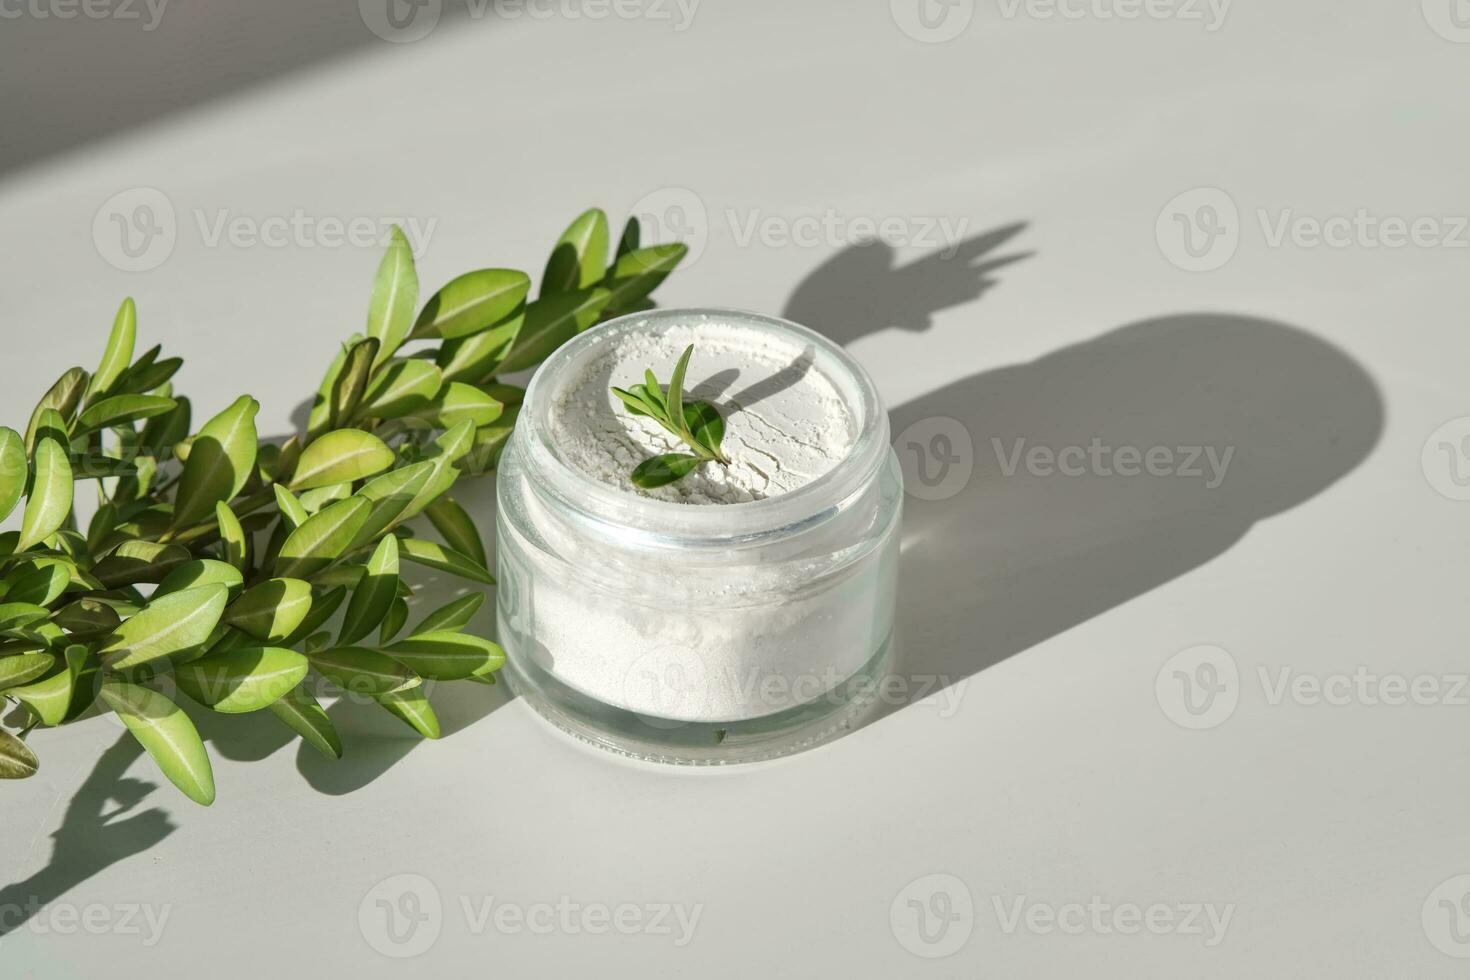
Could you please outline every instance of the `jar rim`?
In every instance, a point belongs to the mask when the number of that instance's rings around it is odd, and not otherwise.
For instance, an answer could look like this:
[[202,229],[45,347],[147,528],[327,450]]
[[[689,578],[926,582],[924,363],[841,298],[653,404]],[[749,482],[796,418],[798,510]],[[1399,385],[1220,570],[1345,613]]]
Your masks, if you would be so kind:
[[[537,370],[528,387],[514,438],[525,446],[527,479],[541,492],[548,493],[589,522],[605,525],[620,534],[644,532],[661,540],[677,538],[683,546],[703,540],[725,544],[738,539],[765,538],[801,530],[840,510],[843,503],[864,490],[877,475],[888,450],[888,417],[871,376],[847,351],[813,330],[783,318],[735,309],[711,307],[666,309],[626,315],[588,329],[558,348]],[[841,392],[853,418],[855,435],[847,454],[830,469],[804,485],[772,497],[726,504],[690,504],[658,499],[611,486],[567,461],[552,442],[550,419],[559,375],[612,335],[635,328],[683,325],[710,320],[775,333],[810,347]]]

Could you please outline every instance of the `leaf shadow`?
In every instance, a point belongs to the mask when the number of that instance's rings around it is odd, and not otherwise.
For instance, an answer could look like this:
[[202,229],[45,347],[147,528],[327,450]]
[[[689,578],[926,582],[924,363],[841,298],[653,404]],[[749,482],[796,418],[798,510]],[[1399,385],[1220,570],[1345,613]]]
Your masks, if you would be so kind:
[[153,847],[177,829],[163,809],[137,809],[159,784],[124,775],[143,750],[129,733],[123,732],[114,744],[100,755],[90,774],[70,800],[60,827],[52,834],[53,850],[48,864],[28,878],[0,887],[0,910],[7,912],[0,920],[0,938],[21,926],[41,909],[81,883],[118,862]]
[[895,248],[878,240],[842,249],[803,278],[785,304],[782,316],[812,328],[844,347],[862,337],[890,328],[919,333],[932,327],[935,313],[974,302],[999,283],[998,271],[1032,257],[1033,251],[994,254],[1029,227],[1026,222],[1013,222],[935,251],[907,263],[900,263]]
[[[1354,470],[1376,446],[1384,427],[1383,397],[1369,372],[1345,352],[1299,326],[1226,312],[1185,312],[1124,324],[1028,362],[982,369],[890,408],[892,439],[906,478],[895,633],[900,694],[878,712],[880,718],[919,697],[960,685],[976,673],[1202,566],[1230,549],[1261,521],[1307,502]],[[1025,226],[1018,223],[964,243],[948,266],[935,254],[900,268],[887,255],[850,249],[823,264],[796,288],[786,313],[844,344],[885,329],[925,331],[938,311],[977,299],[996,284],[995,272],[1025,256],[987,257]],[[1079,471],[1061,473],[1062,450],[1090,453],[1092,444],[1176,453],[1177,473],[1132,479],[1090,462]],[[1218,482],[1191,477],[1182,461],[1194,451],[1206,478],[1207,449],[1216,452]],[[1034,467],[1024,454],[1039,446],[1052,464]]]

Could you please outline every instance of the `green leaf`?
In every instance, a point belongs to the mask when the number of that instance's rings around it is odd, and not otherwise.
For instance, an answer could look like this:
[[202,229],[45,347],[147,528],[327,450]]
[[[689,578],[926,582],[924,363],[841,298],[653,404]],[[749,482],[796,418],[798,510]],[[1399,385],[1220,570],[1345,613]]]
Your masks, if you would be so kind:
[[411,635],[415,636],[442,631],[457,631],[467,626],[486,599],[484,593],[475,592],[455,600],[429,613],[412,631]]
[[228,593],[225,585],[214,584],[188,589],[151,600],[138,614],[124,621],[100,650],[105,666],[114,671],[121,671],[164,659],[183,661],[206,642],[219,622],[227,601]]
[[189,528],[214,511],[215,504],[221,501],[229,502],[240,490],[254,467],[257,449],[257,434],[254,420],[260,405],[248,395],[242,396],[204,425],[193,441],[180,480],[174,506],[173,529]]
[[483,473],[496,468],[501,454],[512,432],[520,410],[520,405],[508,405],[506,412],[492,424],[475,429],[474,444],[467,461],[460,464],[461,469],[469,473]]
[[630,477],[634,485],[646,489],[652,489],[675,482],[694,470],[704,461],[693,455],[677,453],[669,453],[646,459],[635,468]]
[[540,296],[591,286],[604,275],[610,231],[606,215],[602,210],[593,208],[583,213],[565,231],[554,248],[543,275]]
[[439,393],[429,410],[441,428],[449,429],[467,419],[476,427],[488,424],[494,421],[502,414],[504,406],[489,395],[474,386],[457,382],[449,382]]
[[137,498],[146,488],[156,471],[155,461],[147,457],[141,457],[132,462],[99,454],[88,454],[79,458],[73,470],[73,477],[75,481],[117,477],[121,486],[126,480],[136,487],[141,483],[143,490],[126,491],[121,489],[114,494],[114,499],[129,500]]
[[302,738],[305,742],[324,754],[333,758],[340,758],[342,754],[342,743],[329,717],[303,683],[267,706],[272,713]]
[[192,404],[186,396],[174,399],[174,408],[167,413],[149,418],[145,423],[139,438],[139,455],[165,459],[170,457],[174,446],[189,435],[192,417]]
[[[378,341],[371,337],[354,342],[347,352],[340,372],[331,389],[327,429],[342,426],[352,417],[365,394],[379,351]],[[321,428],[309,430],[308,443],[316,439],[321,431]]]
[[313,586],[319,588],[341,585],[351,589],[356,588],[366,574],[365,566],[356,564],[350,565],[338,565],[321,572],[314,576]]
[[687,254],[687,246],[680,242],[636,249],[619,256],[608,273],[603,285],[609,290],[608,308],[619,311],[626,310],[655,290]]
[[276,578],[261,582],[247,590],[228,607],[223,617],[223,622],[267,643],[278,644],[294,634],[312,611],[313,601],[311,586],[306,582],[298,579]]
[[621,258],[625,255],[638,249],[641,237],[641,229],[638,217],[634,215],[627,219],[616,250],[615,260]]
[[9,732],[0,730],[0,779],[17,779],[30,777],[38,771],[39,762],[36,756],[21,739]]
[[121,620],[117,612],[110,606],[96,599],[82,598],[65,606],[56,612],[52,621],[72,634],[110,634],[119,624]]
[[354,694],[377,695],[393,693],[418,686],[422,680],[396,660],[380,652],[366,648],[347,646],[313,652],[306,655],[313,669],[343,690]]
[[19,433],[7,427],[0,427],[0,521],[10,515],[24,492],[29,476],[25,443]]
[[381,540],[367,564],[365,575],[354,591],[343,620],[338,640],[339,645],[350,645],[365,636],[381,623],[396,595],[399,569],[399,556],[396,538],[390,534]]
[[344,600],[347,590],[342,587],[336,587],[314,596],[309,613],[297,628],[281,645],[293,648],[317,632],[331,617]]
[[120,394],[101,399],[83,411],[78,421],[79,431],[87,431],[121,425],[171,412],[177,405],[172,398],[142,394]]
[[682,353],[675,367],[668,387],[665,393],[665,413],[668,421],[678,428],[686,430],[683,434],[687,434],[683,402],[683,387],[688,365],[695,347],[691,343]]
[[13,602],[32,604],[39,606],[47,606],[60,596],[71,581],[71,574],[68,568],[58,564],[53,564],[34,569],[15,580],[5,598]]
[[596,323],[598,317],[613,295],[601,286],[544,296],[527,305],[524,323],[511,350],[497,368],[500,374],[509,374],[533,367],[572,337]]
[[49,618],[50,612],[44,606],[28,602],[19,602],[12,599],[0,605],[0,629],[6,629],[22,627]]
[[389,642],[401,630],[407,619],[409,611],[407,601],[400,596],[394,598],[381,624],[379,632],[379,640],[380,644]]
[[436,464],[430,460],[395,470],[371,480],[358,492],[358,496],[370,501],[370,509],[367,518],[357,533],[349,550],[354,550],[374,540],[377,536],[397,523],[424,489],[436,471]]
[[87,390],[88,399],[92,400],[108,394],[115,383],[132,361],[136,334],[136,308],[133,300],[130,296],[124,300],[118,312],[101,361],[91,380]]
[[306,446],[302,454],[290,487],[296,491],[356,480],[378,473],[393,465],[395,458],[393,451],[376,436],[358,429],[341,429],[324,434]]
[[333,504],[306,520],[287,537],[275,562],[274,575],[281,578],[306,578],[327,567],[345,552],[371,511],[371,502],[359,495]]
[[495,580],[487,570],[473,559],[452,548],[415,538],[405,538],[400,543],[401,556],[407,560],[474,581],[491,585],[495,584]]
[[32,680],[45,674],[56,662],[55,654],[45,652],[30,652],[16,655],[0,657],[0,690],[25,684]]
[[225,560],[242,571],[246,568],[248,548],[248,541],[243,528],[233,510],[223,500],[216,503],[216,517],[222,548],[222,553]]
[[522,272],[505,269],[483,269],[461,275],[450,282],[430,298],[421,312],[410,335],[412,339],[436,337],[450,339],[467,336],[488,328],[509,315],[524,301],[530,286],[530,279]]
[[434,527],[451,547],[471,558],[482,567],[488,567],[485,550],[480,535],[469,514],[450,497],[441,497],[426,508],[425,512]]
[[347,357],[348,347],[363,339],[361,335],[355,334],[347,343],[339,347],[318,388],[309,413],[307,431],[309,439],[332,426],[333,394]]
[[464,420],[449,428],[435,439],[428,455],[436,464],[455,462],[468,452],[473,444],[475,426],[470,420]]
[[395,353],[406,337],[413,324],[419,287],[412,250],[401,228],[394,225],[389,245],[377,271],[368,314],[367,335],[380,343],[373,365],[375,369]]
[[651,369],[645,369],[645,381],[641,393],[647,402],[661,412],[667,412],[664,389],[657,381],[656,377]]
[[662,416],[662,406],[651,403],[644,393],[646,389],[642,386],[638,386],[631,390],[627,390],[615,387],[609,389],[621,400],[631,415],[659,418]]
[[[174,357],[155,361],[150,360],[146,363],[141,359],[126,371],[119,379],[115,387],[117,392],[131,394],[154,393],[164,395],[169,393],[160,390],[184,364],[182,358]],[[156,356],[160,349],[157,345],[149,351],[149,355]]]
[[316,513],[328,504],[345,499],[351,495],[351,482],[343,482],[304,491],[299,498],[299,503],[308,515]]
[[375,695],[375,700],[396,717],[402,720],[424,737],[430,739],[439,739],[441,731],[438,719],[429,701],[421,689],[416,689],[384,695]]
[[301,435],[294,434],[277,448],[271,445],[261,447],[262,454],[268,449],[273,450],[273,457],[268,468],[262,475],[263,480],[282,483],[290,479],[299,461],[302,449]]
[[124,379],[130,373],[136,371],[145,371],[153,365],[161,353],[161,344],[156,344],[137,357],[127,369],[119,376]]
[[224,585],[230,597],[237,596],[243,587],[243,577],[241,571],[231,564],[211,559],[195,559],[183,563],[172,570],[157,587],[151,596],[151,600],[156,600],[166,595],[188,589],[217,584]]
[[304,523],[311,516],[299,499],[288,489],[280,484],[273,484],[272,488],[283,523],[288,531],[293,531]]
[[206,650],[201,657],[207,654],[220,653],[235,649],[249,647],[257,645],[249,634],[241,630],[226,625],[222,622],[216,629],[210,642],[206,644]]
[[93,574],[108,589],[144,582],[159,582],[176,567],[192,558],[188,549],[177,545],[161,545],[155,542],[135,540],[124,542],[94,566]]
[[11,687],[4,693],[24,704],[42,724],[49,726],[60,725],[91,700],[90,679],[96,671],[87,669],[88,652],[85,646],[73,644],[66,647],[62,662],[53,666],[51,673],[26,685]]
[[429,451],[431,468],[430,476],[413,500],[396,519],[395,524],[400,524],[418,514],[430,503],[448,490],[458,478],[460,472],[453,464],[464,456],[473,446],[475,428],[471,420],[464,420],[437,438]]
[[482,382],[493,374],[512,347],[525,321],[524,307],[509,318],[485,330],[466,337],[446,341],[440,346],[435,362],[441,367],[444,381],[459,381],[475,384]]
[[27,454],[33,450],[43,414],[48,410],[55,410],[66,423],[72,419],[80,403],[88,382],[88,374],[80,368],[74,367],[65,372],[53,385],[42,398],[33,411],[25,437]]
[[505,652],[498,644],[469,634],[442,631],[417,634],[388,646],[384,652],[421,676],[437,680],[450,681],[494,671],[504,664]]
[[685,425],[696,441],[718,458],[723,456],[722,449],[722,442],[725,429],[724,419],[713,405],[705,401],[697,401],[684,406]]
[[213,776],[207,752],[193,724],[179,707],[163,695],[147,688],[114,679],[103,681],[100,693],[102,699],[113,709],[171,782],[194,802],[208,806],[216,798]]
[[408,358],[388,362],[375,375],[354,417],[388,419],[410,415],[430,404],[438,393],[443,382],[441,371],[436,365],[422,358]]
[[525,388],[503,383],[492,382],[478,385],[478,386],[493,398],[500,402],[508,408],[513,407],[519,408],[523,403],[526,392]]
[[40,422],[34,454],[34,475],[24,512],[19,541],[14,549],[16,553],[25,551],[48,538],[62,526],[71,510],[73,498],[73,476],[68,457],[64,422],[55,410],[46,410]]
[[211,652],[176,669],[176,681],[180,689],[196,701],[222,713],[244,713],[264,708],[296,687],[307,675],[308,663],[305,657],[293,651],[277,647],[239,647],[220,652]]

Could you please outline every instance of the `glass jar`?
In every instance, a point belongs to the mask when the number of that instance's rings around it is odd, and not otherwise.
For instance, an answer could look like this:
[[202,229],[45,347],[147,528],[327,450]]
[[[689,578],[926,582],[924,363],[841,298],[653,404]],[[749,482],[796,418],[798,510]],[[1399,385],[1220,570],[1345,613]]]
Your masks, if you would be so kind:
[[[498,633],[507,654],[506,676],[513,689],[558,727],[595,744],[647,760],[704,764],[771,758],[823,742],[847,730],[872,703],[890,664],[902,491],[899,465],[890,447],[888,417],[869,376],[844,350],[804,327],[772,317],[724,310],[668,310],[622,317],[586,331],[559,348],[537,371],[498,469]],[[690,504],[658,500],[604,483],[566,461],[550,437],[552,408],[580,367],[632,332],[660,330],[693,323],[719,323],[767,333],[810,354],[812,368],[824,373],[847,406],[855,434],[848,453],[830,469],[802,487],[768,498],[729,504]]]

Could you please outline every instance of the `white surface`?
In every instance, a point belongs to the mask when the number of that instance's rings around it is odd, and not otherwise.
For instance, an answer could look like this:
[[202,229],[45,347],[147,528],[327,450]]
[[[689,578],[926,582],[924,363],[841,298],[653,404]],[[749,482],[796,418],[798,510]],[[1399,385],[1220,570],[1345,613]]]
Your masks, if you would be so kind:
[[[207,244],[219,218],[409,216],[434,223],[419,269],[427,286],[479,264],[540,265],[557,232],[581,207],[684,204],[702,254],[660,293],[665,303],[781,310],[843,341],[876,375],[904,447],[973,444],[973,467],[909,500],[901,617],[914,687],[944,673],[951,686],[823,749],[760,767],[698,773],[632,765],[569,742],[514,703],[490,713],[479,689],[442,698],[449,736],[434,744],[350,736],[349,757],[331,768],[233,718],[213,741],[220,802],[198,810],[140,760],[113,746],[122,732],[106,719],[35,737],[43,773],[3,789],[7,896],[44,892],[53,908],[0,942],[7,977],[188,975],[505,976],[1463,977],[1450,915],[1470,872],[1463,761],[1466,657],[1461,618],[1470,560],[1450,455],[1468,426],[1429,436],[1470,411],[1464,232],[1461,247],[1271,244],[1280,219],[1463,217],[1469,51],[1444,4],[1235,3],[1223,22],[1138,18],[1032,16],[1035,6],[982,2],[952,41],[926,44],[901,32],[887,2],[705,2],[683,32],[668,21],[449,17],[418,44],[378,44],[2,177],[0,206],[7,375],[0,415],[14,425],[63,366],[94,361],[119,298],[137,296],[142,337],[188,359],[180,380],[202,418],[247,388],[262,400],[262,430],[282,430],[339,337],[362,324],[375,248]],[[1236,448],[1224,480],[1005,474],[989,440],[1055,449],[1103,445]],[[1099,902],[1234,907],[1222,942],[1191,936],[1007,929],[1016,901],[1058,909]],[[674,903],[701,908],[692,936],[498,929],[478,915],[492,896],[496,905]],[[93,244],[93,219],[109,197],[139,186],[161,190],[178,216],[173,253],[148,273],[119,272]],[[1430,705],[1372,703],[1353,688],[1340,706],[1275,691],[1281,674],[1326,680],[1358,670],[1444,684]],[[123,929],[57,936],[68,912],[141,903],[169,913],[160,942]],[[1211,204],[1230,233],[1200,259],[1180,251],[1170,200],[1199,187],[1176,208]],[[403,947],[390,945],[376,899],[399,900],[407,881],[443,903]],[[1239,678],[1203,717],[1184,713],[1174,672],[1206,661]],[[1028,222],[1008,243],[935,257],[929,218],[970,237]],[[919,241],[846,252],[838,234],[861,217]],[[909,899],[958,917],[934,945],[918,937]],[[108,792],[137,804],[101,827]],[[1024,251],[1028,257],[981,275],[970,267]]]

